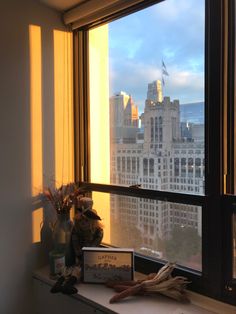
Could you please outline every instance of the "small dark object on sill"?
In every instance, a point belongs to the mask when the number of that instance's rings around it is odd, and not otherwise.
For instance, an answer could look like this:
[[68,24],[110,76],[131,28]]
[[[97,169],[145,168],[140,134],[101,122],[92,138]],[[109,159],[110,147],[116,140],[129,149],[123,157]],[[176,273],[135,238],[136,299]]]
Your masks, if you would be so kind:
[[74,283],[75,285],[77,281],[77,278],[74,276],[70,276],[72,277],[68,277],[70,278],[66,280],[64,284],[61,288],[61,292],[64,294],[70,295],[75,294],[78,292],[77,288],[74,287]]
[[129,188],[137,188],[137,189],[141,188],[141,184],[136,184],[134,185],[130,185]]
[[63,276],[59,277],[59,278],[51,289],[50,292],[52,293],[56,293],[61,292],[61,288],[64,281],[65,281],[65,278],[66,277]]
[[54,294],[57,293],[61,292],[62,293],[68,295],[76,294],[79,291],[74,286],[77,282],[78,278],[75,276],[72,275],[67,278],[66,278],[63,276],[59,277],[59,278],[51,289],[50,292]]

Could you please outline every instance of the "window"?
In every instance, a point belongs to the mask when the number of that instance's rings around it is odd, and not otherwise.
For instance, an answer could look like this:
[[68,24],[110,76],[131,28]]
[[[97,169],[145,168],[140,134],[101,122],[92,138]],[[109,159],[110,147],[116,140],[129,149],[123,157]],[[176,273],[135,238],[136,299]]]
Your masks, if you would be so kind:
[[143,174],[144,176],[148,176],[148,160],[149,159],[145,158],[143,160]]
[[201,160],[200,158],[196,158],[195,161],[195,177],[200,178],[201,176]]
[[[138,269],[145,272],[156,271],[156,267],[168,259],[176,259],[178,263],[178,273],[185,275],[192,281],[191,289],[230,303],[235,303],[236,290],[235,273],[235,216],[234,161],[235,157],[234,146],[234,88],[230,88],[235,80],[234,62],[235,46],[235,1],[229,0],[229,9],[225,8],[223,18],[222,13],[223,0],[183,0],[180,7],[178,0],[165,0],[148,7],[153,1],[144,2],[134,8],[135,13],[122,12],[118,19],[107,18],[108,23],[79,30],[79,34],[88,35],[88,43],[89,69],[89,84],[84,87],[84,96],[80,110],[88,122],[78,137],[83,136],[84,154],[78,153],[80,159],[77,178],[92,191],[96,206],[103,211],[104,223],[108,225],[104,242],[111,245],[123,246],[127,245],[135,247],[136,252],[135,262]],[[179,256],[175,255],[184,247],[190,248],[192,244],[183,242],[191,234],[196,250],[190,250],[187,257],[183,253]],[[118,228],[120,222],[127,232],[127,242]],[[182,239],[179,250],[173,239]],[[157,201],[153,209],[149,206],[153,200]],[[229,32],[225,31],[227,19]],[[86,86],[90,97],[86,98]],[[114,167],[110,167],[111,161],[115,163]],[[140,185],[140,188],[128,186]],[[86,74],[84,80],[88,83]],[[158,23],[154,20],[158,16]]]
[[181,158],[181,175],[183,178],[186,174],[186,158]]
[[188,177],[192,177],[193,175],[193,158],[189,158],[188,161]]
[[154,159],[149,159],[149,176],[154,176]]
[[127,172],[130,172],[131,168],[131,158],[129,157],[127,157]]
[[179,158],[175,158],[174,161],[174,174],[175,176],[179,176]]
[[154,128],[153,117],[151,117],[151,142],[153,142],[154,138]]
[[[184,0],[181,10],[176,10],[177,0],[167,0],[153,6],[96,28],[89,31],[90,94],[90,111],[91,131],[91,174],[93,178],[92,182],[101,183],[117,184],[129,186],[130,182],[124,178],[121,183],[111,179],[117,177],[114,173],[118,167],[110,168],[110,161],[106,166],[109,170],[109,177],[96,176],[97,168],[102,169],[105,157],[107,161],[121,149],[126,161],[126,167],[122,159],[122,173],[130,172],[130,160],[133,150],[140,150],[139,156],[143,162],[143,172],[136,176],[136,185],[140,180],[139,175],[149,176],[155,174],[145,157],[155,148],[154,161],[160,159],[162,170],[170,170],[170,158],[165,164],[166,156],[175,157],[176,147],[185,155],[191,147],[194,159],[198,146],[202,148],[201,152],[204,158],[204,65],[205,61],[204,52],[204,29],[205,1],[201,0],[197,2]],[[170,183],[171,175],[164,180],[157,185],[158,190],[170,190]],[[188,141],[181,134],[181,123],[186,123],[191,126]],[[186,158],[181,158],[181,166],[180,177],[186,176]],[[202,180],[201,187],[205,186],[203,172],[197,171],[198,178]],[[96,148],[98,144],[104,148],[99,156]],[[184,192],[187,187],[182,184],[178,192]],[[191,22],[195,27],[190,30],[185,26]],[[195,49],[187,48],[195,40]],[[156,189],[154,185],[149,185],[149,189]],[[162,17],[170,15],[168,20]],[[184,81],[180,87],[178,81]],[[177,11],[172,15],[168,12]],[[162,174],[166,176],[166,171]],[[175,32],[173,37],[173,28]]]
[[124,173],[126,170],[126,162],[125,157],[122,157],[122,172]]
[[120,165],[120,157],[117,157],[117,170],[119,173],[121,168]]

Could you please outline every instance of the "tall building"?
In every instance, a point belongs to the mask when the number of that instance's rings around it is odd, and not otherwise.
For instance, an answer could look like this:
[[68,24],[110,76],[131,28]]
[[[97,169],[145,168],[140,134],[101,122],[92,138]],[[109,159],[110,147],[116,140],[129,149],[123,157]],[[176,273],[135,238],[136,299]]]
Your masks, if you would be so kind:
[[110,127],[111,141],[119,143],[131,143],[135,142],[136,138],[136,133],[137,135],[139,121],[138,108],[135,104],[131,96],[122,91],[121,91],[110,98]]
[[[188,137],[184,137],[183,126],[180,120],[180,105],[178,100],[171,101],[169,97],[164,97],[162,101],[154,101],[155,95],[153,87],[155,82],[149,84],[144,111],[141,116],[141,128],[135,128],[136,135],[132,135],[133,142],[121,142],[113,141],[111,148],[111,184],[125,185],[127,186],[139,184],[142,188],[149,189],[194,194],[204,194],[204,148],[203,125],[190,124]],[[161,201],[114,195],[111,199],[111,207],[113,223],[133,226],[137,244],[136,250],[144,249],[165,254],[160,248],[160,243],[171,238],[174,228],[186,228],[196,231],[196,236],[201,237],[201,208],[197,206],[173,203]],[[119,242],[115,233],[112,235],[112,243]],[[133,237],[131,232],[127,232],[127,237]],[[123,129],[127,126],[123,120]],[[114,103],[114,98],[111,98],[111,103]],[[130,238],[133,247],[135,245]]]
[[160,80],[156,80],[151,83],[148,84],[147,99],[152,101],[155,102],[162,102],[163,98],[162,91],[162,85]]
[[133,100],[131,96],[122,91],[109,98],[111,99],[110,100],[110,124],[114,127],[138,127],[138,119],[139,121],[138,112],[138,107],[135,105]]

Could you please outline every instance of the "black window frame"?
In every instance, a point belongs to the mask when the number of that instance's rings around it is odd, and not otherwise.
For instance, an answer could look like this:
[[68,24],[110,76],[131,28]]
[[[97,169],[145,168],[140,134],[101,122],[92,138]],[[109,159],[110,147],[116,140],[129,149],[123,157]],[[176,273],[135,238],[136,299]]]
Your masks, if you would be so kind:
[[[89,91],[88,76],[89,72],[88,47],[88,31],[92,28],[132,13],[162,1],[152,1],[146,0],[124,11],[112,15],[95,23],[74,31],[74,76],[75,82],[74,86],[75,122],[75,180],[89,191],[97,191],[165,201],[202,206],[202,273],[185,267],[177,267],[173,274],[184,275],[193,282],[189,285],[189,289],[213,298],[236,305],[236,280],[232,280],[232,214],[235,210],[236,197],[225,193],[232,193],[234,177],[232,157],[234,158],[232,150],[233,141],[232,118],[234,111],[233,97],[230,88],[234,82],[234,75],[232,71],[234,60],[235,31],[233,28],[235,20],[234,12],[235,0],[205,0],[205,195],[194,195],[152,190],[101,184],[89,183],[90,173],[89,157],[90,153],[89,144]],[[136,254],[135,259],[135,269],[144,273],[156,272],[164,263]],[[224,171],[226,162],[228,166],[226,182],[227,188],[225,192],[225,175]],[[225,134],[227,128],[227,146],[225,146]],[[222,149],[227,149],[227,161]],[[225,118],[227,114],[227,127],[225,127]],[[227,93],[228,101],[224,101]],[[223,83],[227,77],[227,84]]]

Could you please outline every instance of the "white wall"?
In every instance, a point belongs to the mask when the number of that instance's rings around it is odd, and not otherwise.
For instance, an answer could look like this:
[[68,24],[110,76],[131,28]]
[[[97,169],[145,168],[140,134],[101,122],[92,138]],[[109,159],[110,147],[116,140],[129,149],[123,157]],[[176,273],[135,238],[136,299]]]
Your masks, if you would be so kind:
[[32,314],[30,292],[32,286],[31,273],[36,264],[35,246],[32,242],[32,216],[30,138],[30,89],[29,44],[29,24],[41,26],[42,38],[42,102],[44,116],[49,118],[44,119],[44,136],[45,140],[43,146],[44,150],[43,157],[45,174],[52,169],[54,162],[53,155],[51,151],[54,142],[53,135],[53,125],[49,122],[53,114],[54,93],[53,70],[53,29],[64,29],[59,14],[34,0],[1,0],[0,33],[0,134],[1,141],[0,162],[0,265],[0,314]]

